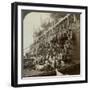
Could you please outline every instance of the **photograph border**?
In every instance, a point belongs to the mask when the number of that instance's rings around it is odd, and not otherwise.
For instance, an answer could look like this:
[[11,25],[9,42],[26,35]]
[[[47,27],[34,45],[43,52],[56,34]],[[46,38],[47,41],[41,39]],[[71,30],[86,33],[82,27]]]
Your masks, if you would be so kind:
[[[87,62],[88,64],[87,58],[88,60],[87,56],[88,58],[88,7],[86,6],[80,6],[66,5],[52,4],[36,3],[31,3],[19,2],[15,2],[11,4],[11,84],[13,87],[17,87],[30,86],[34,86],[49,85],[63,84],[67,84],[82,83],[87,83],[88,81],[88,66]],[[62,8],[70,8],[77,9],[81,9],[85,10],[85,80],[76,81],[72,81],[56,82],[40,83],[23,84],[18,84],[18,6],[21,6],[19,5],[28,6],[32,6],[43,7],[41,6],[47,7]]]

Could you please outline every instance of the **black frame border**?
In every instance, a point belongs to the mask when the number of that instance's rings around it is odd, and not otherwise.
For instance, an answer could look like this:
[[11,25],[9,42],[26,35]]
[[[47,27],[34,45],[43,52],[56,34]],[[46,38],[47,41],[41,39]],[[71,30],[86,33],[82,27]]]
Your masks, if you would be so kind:
[[[86,6],[79,6],[67,5],[51,4],[37,3],[33,3],[19,2],[15,2],[11,4],[11,86],[16,87],[32,86],[36,86],[49,85],[54,85],[63,84],[67,84],[82,83],[88,83],[88,7]],[[18,60],[18,6],[20,5],[29,6],[46,7],[62,8],[69,8],[80,9],[84,9],[85,11],[85,31],[86,29],[85,34],[85,61],[86,59],[85,66],[85,72],[86,70],[85,75],[85,80],[76,81],[72,81],[58,82],[52,82],[42,83],[26,84],[18,84],[18,62],[17,64]]]

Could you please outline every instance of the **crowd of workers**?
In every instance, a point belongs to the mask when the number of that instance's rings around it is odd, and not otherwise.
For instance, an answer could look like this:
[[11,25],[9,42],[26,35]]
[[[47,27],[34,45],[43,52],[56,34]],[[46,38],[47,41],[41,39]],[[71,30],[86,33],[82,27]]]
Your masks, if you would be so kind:
[[38,48],[37,51],[38,51],[36,56],[35,54],[33,57],[34,60],[32,62],[36,67],[34,68],[38,69],[41,69],[47,67],[48,71],[49,70],[48,66],[52,68],[49,69],[58,68],[59,68],[63,66],[67,63],[70,63],[72,59],[72,47],[73,49],[72,40],[72,31],[70,28],[69,30],[65,30],[61,32],[60,32],[54,36],[50,42],[42,42],[41,45],[40,43]]

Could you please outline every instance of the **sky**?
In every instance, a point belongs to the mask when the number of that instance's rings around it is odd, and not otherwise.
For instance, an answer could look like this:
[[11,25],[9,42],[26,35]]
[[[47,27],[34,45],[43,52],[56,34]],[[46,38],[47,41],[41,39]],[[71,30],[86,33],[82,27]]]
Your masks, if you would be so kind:
[[25,17],[23,21],[23,47],[25,50],[23,51],[27,52],[29,49],[30,48],[26,49],[26,48],[30,46],[33,42],[33,34],[36,30],[38,33],[38,29],[41,25],[43,21],[46,22],[50,19],[50,13],[34,12],[30,12],[32,13],[28,13]]

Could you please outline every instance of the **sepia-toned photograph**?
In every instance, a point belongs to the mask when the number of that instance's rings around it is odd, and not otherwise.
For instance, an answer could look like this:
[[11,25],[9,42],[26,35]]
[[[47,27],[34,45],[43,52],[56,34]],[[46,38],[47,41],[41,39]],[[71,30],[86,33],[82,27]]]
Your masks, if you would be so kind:
[[12,23],[12,46],[12,50],[11,73],[11,85],[14,87],[30,86],[51,85],[62,84],[87,83],[88,79],[87,74],[87,67],[88,69],[87,62],[87,12],[87,7],[85,6],[78,6],[49,4],[30,3],[18,2],[14,2],[11,7]]
[[22,32],[23,30],[22,39],[23,44],[22,47],[22,78],[25,77],[32,77],[51,76],[56,76],[73,75],[80,75],[80,13],[64,12],[51,12],[47,11],[43,12],[44,11],[38,11],[22,10]]

